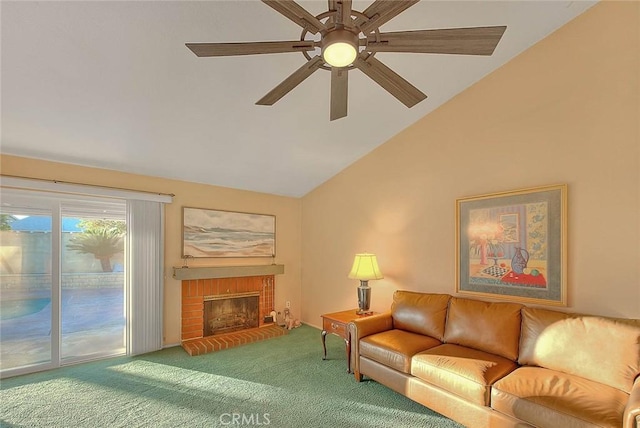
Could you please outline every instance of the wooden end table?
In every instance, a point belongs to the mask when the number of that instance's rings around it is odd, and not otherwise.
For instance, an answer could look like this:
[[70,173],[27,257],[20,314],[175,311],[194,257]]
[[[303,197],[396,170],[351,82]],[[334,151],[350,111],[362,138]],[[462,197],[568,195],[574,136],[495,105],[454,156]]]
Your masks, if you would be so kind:
[[323,360],[326,360],[327,351],[325,342],[327,333],[331,333],[340,337],[345,341],[345,345],[347,360],[347,373],[351,373],[351,353],[350,334],[348,328],[348,324],[353,320],[369,316],[374,314],[373,312],[362,315],[357,314],[357,309],[352,309],[350,310],[326,314],[321,315],[323,322],[323,329],[321,334],[323,349]]

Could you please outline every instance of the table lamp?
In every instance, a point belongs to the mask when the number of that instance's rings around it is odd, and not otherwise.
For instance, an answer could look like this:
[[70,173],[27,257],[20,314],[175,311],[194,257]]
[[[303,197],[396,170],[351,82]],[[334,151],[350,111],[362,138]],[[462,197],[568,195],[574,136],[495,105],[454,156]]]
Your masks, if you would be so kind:
[[356,254],[352,268],[347,278],[360,280],[360,285],[358,288],[358,310],[356,313],[360,315],[369,314],[373,312],[369,310],[370,304],[371,289],[368,285],[368,280],[376,280],[384,278],[379,268],[375,254],[361,253],[363,254]]

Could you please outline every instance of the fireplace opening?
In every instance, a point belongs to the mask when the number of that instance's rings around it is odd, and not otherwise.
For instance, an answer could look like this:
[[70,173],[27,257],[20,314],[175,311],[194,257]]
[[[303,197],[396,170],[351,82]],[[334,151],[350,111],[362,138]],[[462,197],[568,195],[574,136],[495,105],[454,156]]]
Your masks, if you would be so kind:
[[222,333],[226,333],[249,328],[254,328],[259,326],[259,293],[244,294],[217,296],[205,297],[204,302],[204,337]]

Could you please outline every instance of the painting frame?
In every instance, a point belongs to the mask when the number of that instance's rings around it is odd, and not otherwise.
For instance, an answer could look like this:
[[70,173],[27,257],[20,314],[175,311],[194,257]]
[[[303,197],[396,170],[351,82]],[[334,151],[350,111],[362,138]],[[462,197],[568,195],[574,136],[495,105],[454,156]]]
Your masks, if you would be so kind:
[[191,207],[184,206],[182,210],[182,258],[256,258],[267,257],[274,258],[276,254],[276,215]]
[[508,300],[516,302],[556,306],[567,306],[567,184],[557,184],[460,198],[456,199],[456,293],[484,298]]

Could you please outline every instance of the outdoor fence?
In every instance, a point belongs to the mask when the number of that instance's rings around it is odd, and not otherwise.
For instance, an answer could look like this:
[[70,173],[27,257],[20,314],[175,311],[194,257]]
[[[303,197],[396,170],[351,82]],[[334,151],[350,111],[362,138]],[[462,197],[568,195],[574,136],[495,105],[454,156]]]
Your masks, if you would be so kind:
[[[61,275],[62,288],[116,288],[123,287],[124,281],[124,272],[108,272],[106,273],[70,273]],[[4,274],[0,276],[0,289],[5,290],[35,290],[50,289],[51,285],[51,275],[47,274]]]

